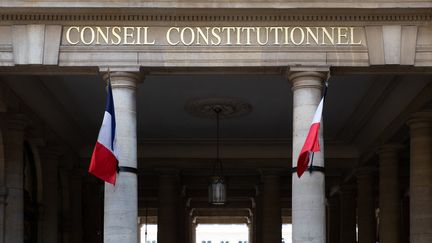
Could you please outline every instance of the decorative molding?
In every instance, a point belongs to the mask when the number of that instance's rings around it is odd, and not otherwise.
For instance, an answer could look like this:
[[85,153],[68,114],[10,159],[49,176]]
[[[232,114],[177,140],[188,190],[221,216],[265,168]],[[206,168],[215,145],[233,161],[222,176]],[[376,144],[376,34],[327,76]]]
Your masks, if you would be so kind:
[[222,119],[242,116],[246,115],[252,111],[252,105],[245,101],[238,98],[227,98],[208,98],[192,100],[188,102],[185,106],[185,110],[192,115],[198,117],[205,118],[216,119],[216,114],[215,109],[220,109],[220,118]]
[[317,14],[313,15],[288,14],[284,15],[280,14],[272,15],[173,15],[163,14],[159,15],[147,14],[114,14],[106,13],[96,14],[50,13],[14,14],[6,13],[0,14],[0,21],[33,22],[37,21],[52,22],[81,22],[88,21],[95,22],[118,21],[135,21],[158,22],[234,22],[249,22],[253,21],[264,22],[298,21],[335,22],[333,21],[344,22],[423,22],[432,20],[432,14],[428,13],[406,14],[392,14],[336,15],[321,15]]

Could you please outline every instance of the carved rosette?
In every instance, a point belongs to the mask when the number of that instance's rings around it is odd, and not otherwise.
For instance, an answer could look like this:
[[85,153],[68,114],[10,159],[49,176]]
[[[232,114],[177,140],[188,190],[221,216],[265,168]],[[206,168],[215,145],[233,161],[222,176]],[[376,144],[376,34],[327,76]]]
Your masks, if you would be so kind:
[[189,113],[194,116],[203,118],[216,119],[216,114],[215,110],[218,109],[220,110],[220,118],[223,119],[241,116],[249,114],[252,110],[252,105],[248,102],[238,98],[225,98],[211,98],[197,99],[189,101],[185,106],[185,110]]

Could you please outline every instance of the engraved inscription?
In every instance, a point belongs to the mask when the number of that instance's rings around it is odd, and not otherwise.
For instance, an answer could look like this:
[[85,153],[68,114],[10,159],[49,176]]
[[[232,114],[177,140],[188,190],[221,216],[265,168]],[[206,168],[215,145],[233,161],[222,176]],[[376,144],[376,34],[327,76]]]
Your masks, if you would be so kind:
[[143,45],[196,46],[307,46],[311,45],[322,46],[362,45],[362,41],[357,34],[359,27],[314,27],[292,26],[250,27],[238,27],[231,26],[209,27],[175,27],[123,26],[69,26],[64,29],[64,36],[68,45]]

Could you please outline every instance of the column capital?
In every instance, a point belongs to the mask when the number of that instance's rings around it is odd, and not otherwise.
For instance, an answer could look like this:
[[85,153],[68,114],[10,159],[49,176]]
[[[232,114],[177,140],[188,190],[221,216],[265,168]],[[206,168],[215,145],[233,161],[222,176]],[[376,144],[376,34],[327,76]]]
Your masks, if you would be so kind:
[[423,111],[414,113],[411,117],[407,122],[407,124],[410,128],[412,131],[412,129],[425,128],[431,128],[432,126],[432,111],[430,110],[426,111]]
[[330,67],[328,66],[290,66],[288,69],[288,74],[298,72],[317,72],[324,73],[326,74],[330,72]]
[[386,144],[379,147],[377,152],[380,158],[388,156],[396,156],[399,151],[400,150],[404,148],[405,147],[401,144],[393,143],[395,144]]
[[7,116],[7,125],[8,129],[15,130],[20,130],[18,131],[24,130],[27,125],[28,125],[28,121],[27,117],[23,114],[19,113],[15,113]]
[[111,78],[111,83],[113,88],[130,88],[134,89],[136,88],[138,84],[142,82],[144,78],[142,74],[139,72],[114,71],[113,71],[110,71],[110,73],[106,72],[104,72],[102,78],[103,76],[104,81],[108,82],[109,78]]
[[387,153],[389,152],[394,153],[405,147],[401,144],[397,143],[392,143],[390,144],[386,144],[382,145],[379,147],[377,152],[380,154],[381,153]]
[[320,90],[324,87],[324,82],[328,77],[329,71],[329,67],[306,67],[302,66],[300,67],[291,67],[287,73],[287,78],[292,84],[292,89],[293,91],[297,89],[306,88],[316,88]]
[[108,70],[112,72],[128,72],[139,73],[141,69],[141,67],[139,66],[99,66],[99,72],[105,73],[109,71]]

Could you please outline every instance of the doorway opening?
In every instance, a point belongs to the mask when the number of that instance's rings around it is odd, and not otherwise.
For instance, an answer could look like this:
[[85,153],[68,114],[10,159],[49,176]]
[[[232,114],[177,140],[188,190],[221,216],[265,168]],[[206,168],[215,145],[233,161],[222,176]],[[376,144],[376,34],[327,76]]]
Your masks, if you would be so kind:
[[196,243],[248,243],[249,239],[249,227],[245,224],[198,224],[196,228]]
[[283,224],[282,227],[282,243],[292,243],[292,224]]
[[144,225],[146,224],[141,224],[140,227],[140,242],[143,243],[157,243],[157,224],[152,224]]

